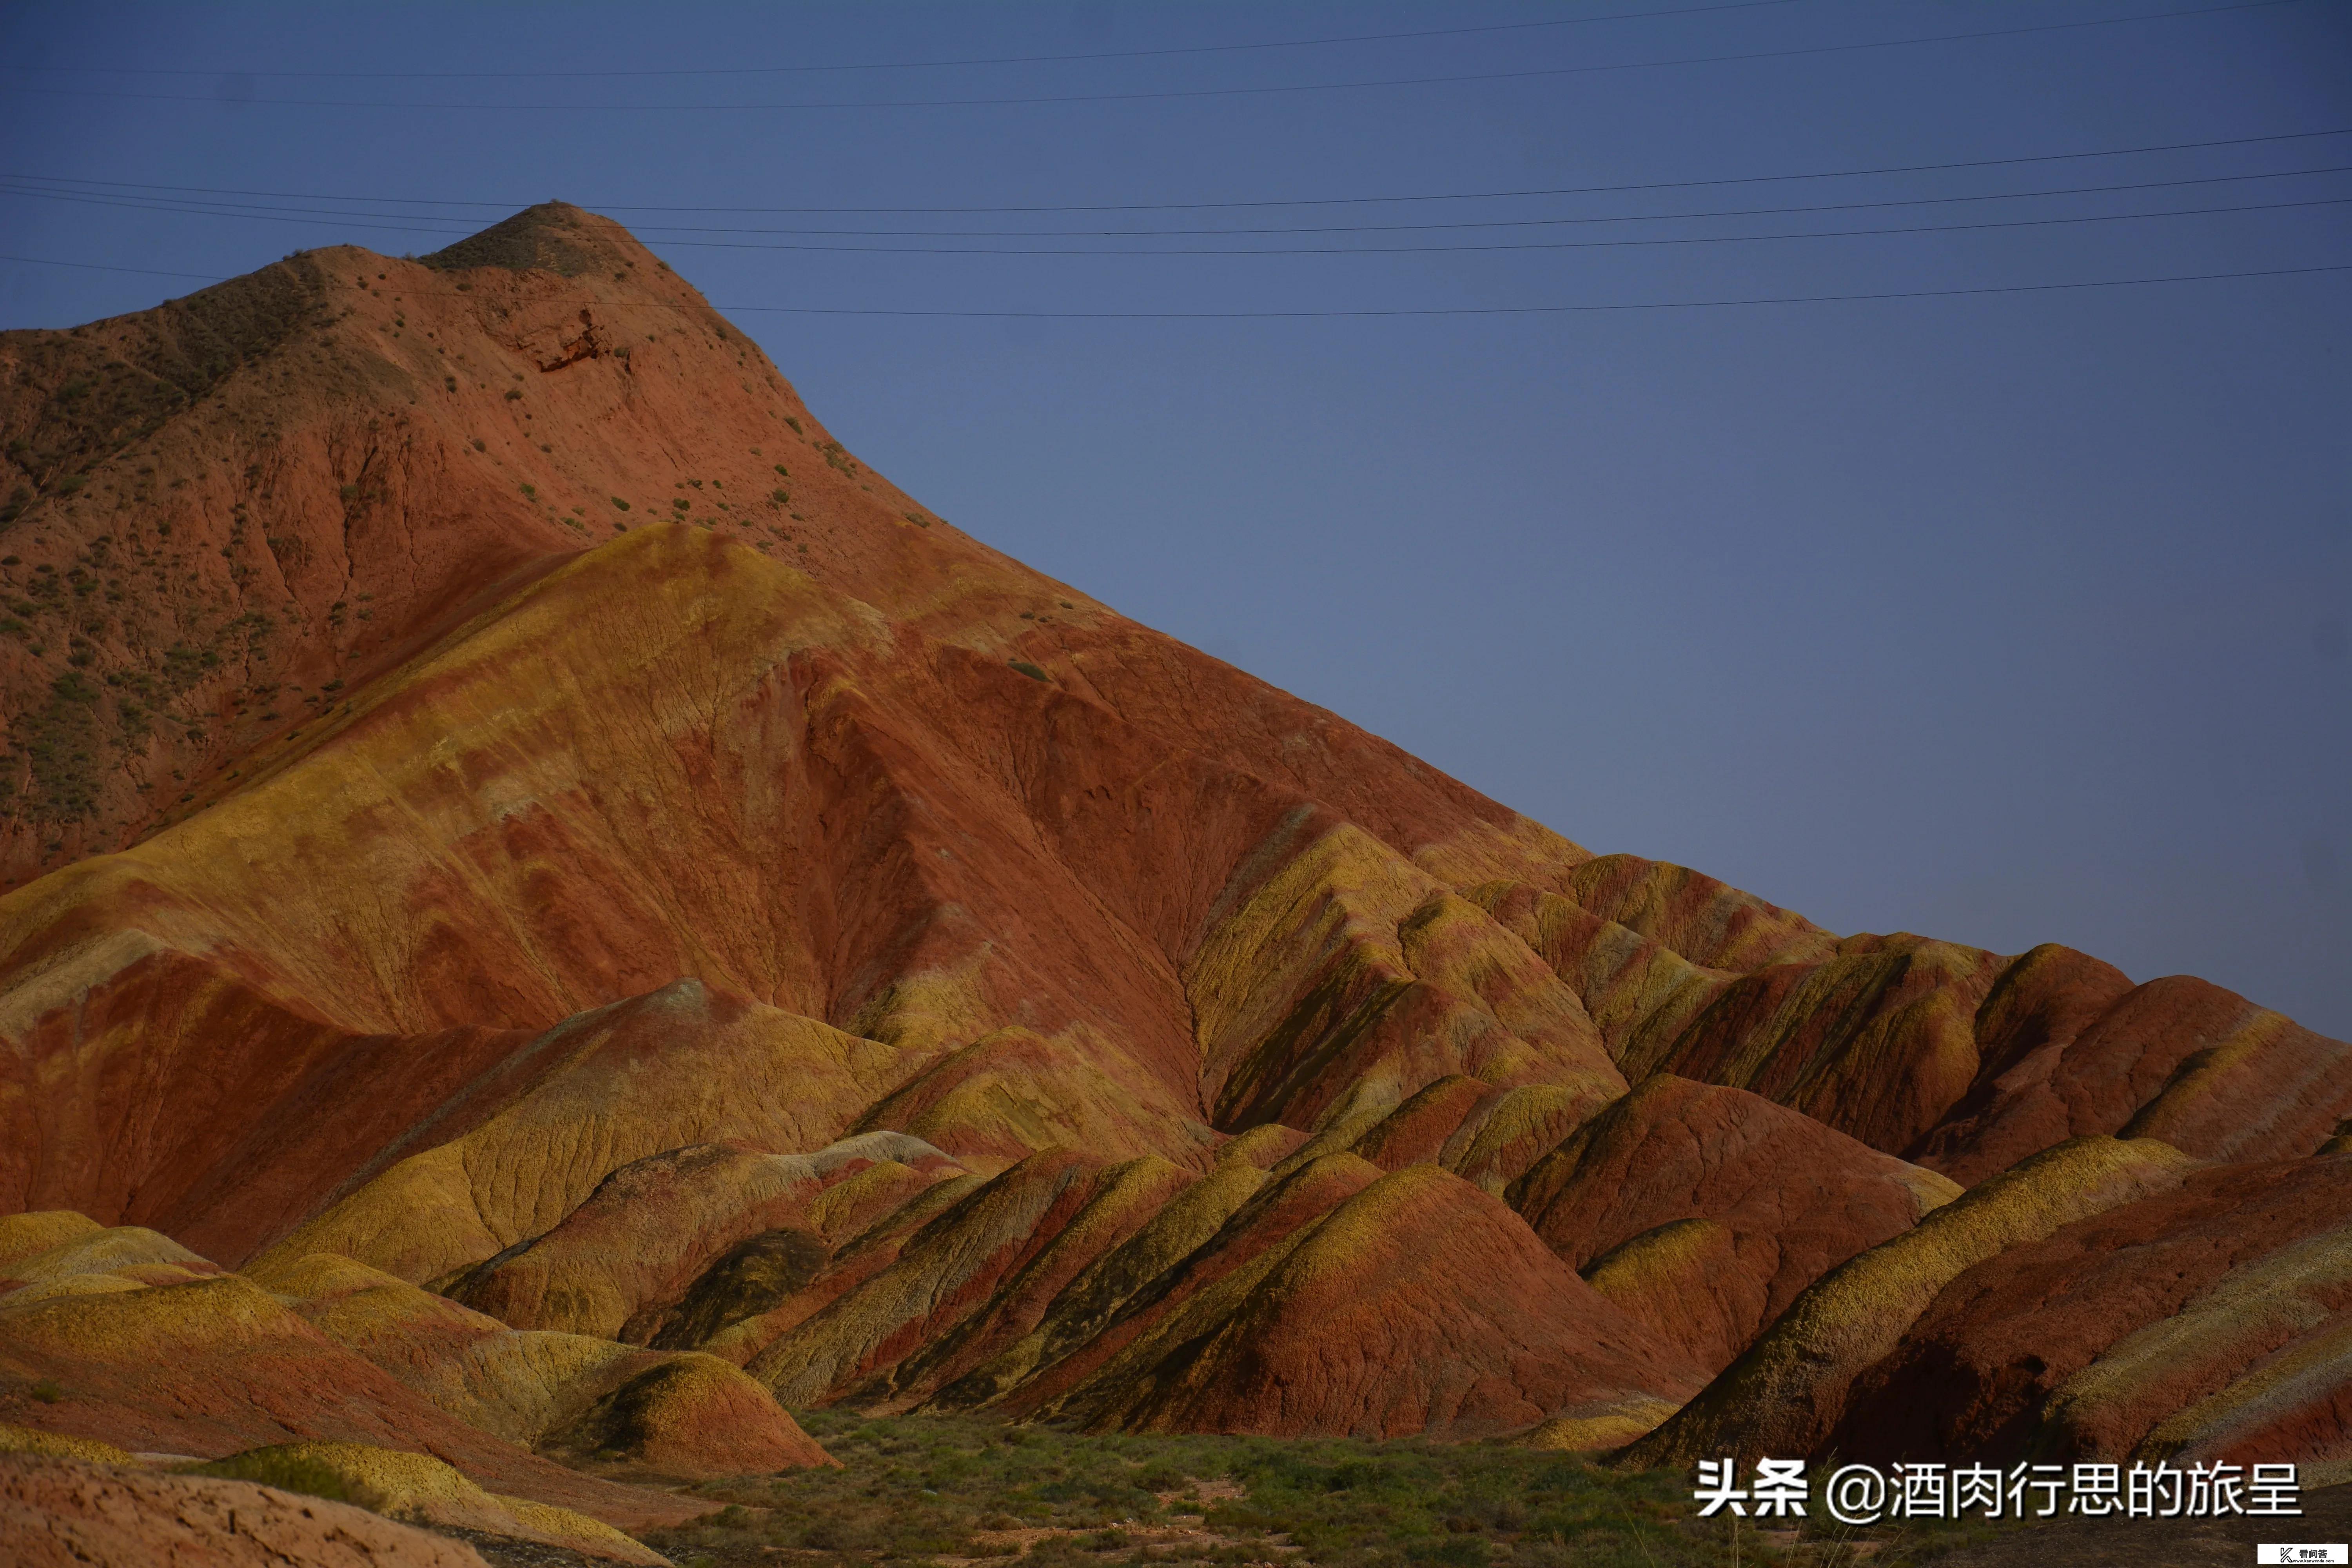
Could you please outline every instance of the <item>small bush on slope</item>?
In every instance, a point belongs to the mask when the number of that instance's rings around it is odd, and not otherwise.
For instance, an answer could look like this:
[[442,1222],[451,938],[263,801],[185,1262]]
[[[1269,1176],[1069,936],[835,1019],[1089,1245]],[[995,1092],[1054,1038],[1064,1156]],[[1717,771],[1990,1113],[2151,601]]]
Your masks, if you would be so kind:
[[331,1468],[315,1460],[268,1449],[259,1449],[190,1468],[189,1473],[224,1479],[249,1481],[284,1490],[339,1501],[352,1501],[344,1479]]

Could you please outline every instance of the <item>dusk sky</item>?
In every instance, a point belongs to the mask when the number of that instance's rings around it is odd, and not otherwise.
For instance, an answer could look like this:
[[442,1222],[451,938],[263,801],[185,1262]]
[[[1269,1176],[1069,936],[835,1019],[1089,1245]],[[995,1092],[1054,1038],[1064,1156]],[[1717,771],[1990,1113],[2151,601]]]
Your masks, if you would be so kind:
[[0,19],[0,327],[57,327],[134,310],[316,245],[424,254],[530,203],[560,196],[625,222],[754,337],[850,448],[970,533],[1355,721],[1588,846],[1692,864],[1843,931],[1908,929],[2010,952],[2057,940],[2147,977],[2198,973],[2337,1037],[2352,1025],[2352,5],[2058,1],[1492,4],[272,8],[11,5]]

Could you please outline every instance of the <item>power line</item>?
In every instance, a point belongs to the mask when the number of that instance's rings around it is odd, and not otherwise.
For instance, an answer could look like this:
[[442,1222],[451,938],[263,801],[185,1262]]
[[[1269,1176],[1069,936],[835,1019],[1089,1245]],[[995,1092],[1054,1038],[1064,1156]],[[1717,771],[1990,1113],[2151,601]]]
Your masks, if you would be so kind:
[[1505,24],[1259,42],[1059,54],[815,65],[603,70],[446,71],[350,72],[344,71],[49,66],[5,66],[0,69],[101,75],[189,76],[242,75],[256,78],[339,79],[593,79],[797,74],[1095,61],[1307,47],[1528,31],[1622,20],[1644,20],[1782,6],[1797,0],[1739,0],[1734,3]]
[[2103,223],[2347,205],[2352,196],[2141,213],[2095,215],[1855,229],[1696,237],[1665,237],[1583,240],[1509,241],[1413,246],[1264,247],[1243,248],[1177,247],[1080,248],[794,245],[672,239],[670,246],[814,254],[871,254],[1034,257],[1215,257],[1387,255],[1447,254],[1668,247],[1961,232]]
[[1488,228],[1521,228],[1707,219],[1736,216],[1777,216],[2031,199],[2051,196],[2130,192],[2352,172],[2352,163],[2304,169],[1948,196],[1889,198],[1874,201],[1724,209],[1656,214],[1583,215],[1571,216],[1368,225],[1333,225],[1143,230],[926,230],[922,231],[761,229],[675,225],[633,225],[632,232],[681,234],[714,232],[880,237],[905,233],[940,237],[983,237],[995,233],[1028,237],[1163,237],[1453,231]]
[[2294,276],[2352,270],[2352,263],[2296,268],[2074,282],[1843,294],[1672,301],[1528,306],[1286,311],[1000,311],[927,310],[731,305],[711,307],[723,312],[1013,319],[1240,320],[1473,316],[1622,312],[1999,295]]
[[668,240],[671,246],[801,253],[937,255],[947,256],[1212,257],[1438,254],[1636,247],[1925,234],[2098,223],[2344,205],[2352,197],[2330,197],[2285,202],[2141,213],[2081,216],[1858,229],[1720,236],[1640,237],[1594,240],[1517,241],[1411,246],[1270,247],[1240,248],[1180,247],[1084,248],[793,245],[728,241]]
[[149,276],[200,280],[209,283],[226,281],[226,278],[221,276],[84,262],[70,262],[9,255],[0,255],[0,261],[68,268],[130,273]]
[[[1690,300],[1546,305],[1301,310],[1114,311],[974,310],[730,304],[696,306],[659,300],[615,301],[618,307],[687,311],[704,308],[722,314],[747,313],[961,319],[1184,320],[1341,319],[1481,316],[1623,312],[1986,296],[2301,276],[2352,271],[2352,262],[2293,268],[2068,282],[1818,295],[1759,297]],[[1,262],[196,279],[202,275],[2,255]],[[461,298],[457,290],[413,290],[419,297]]]
[[[482,111],[578,112],[587,110],[646,112],[709,112],[718,110],[813,111],[1043,106],[1193,100],[1547,79],[1630,70],[1801,58],[1930,44],[2015,37],[2261,9],[2305,0],[2245,0],[2239,4],[2195,7],[2127,16],[1843,44],[1509,71],[1316,83],[1114,92],[918,100],[825,100],[790,102],[642,103],[569,104],[257,98],[236,100],[256,106]],[[10,88],[0,91],[22,95],[166,102],[220,103],[218,95],[132,93],[100,89]]]
[[147,200],[0,185],[0,194],[81,205],[96,205],[186,216],[208,216],[230,218],[242,222],[268,222],[459,238],[479,231],[474,226],[427,227],[428,223],[459,224],[461,220],[414,219],[404,222],[373,222],[354,219],[341,214],[323,213],[315,216],[272,216],[268,214],[217,211],[168,205],[160,199]]
[[[1234,237],[1261,235],[1368,234],[1572,226],[1829,213],[2135,192],[2352,173],[2352,163],[2303,169],[1967,195],[1680,212],[1391,224],[1149,229],[1007,230],[804,229],[711,225],[633,225],[634,234],[710,234],[784,235],[823,237],[980,238],[1079,237],[1129,239],[1181,237]],[[416,224],[470,225],[478,220],[427,215],[396,215],[337,209],[264,206],[159,196],[142,198],[55,186],[41,189],[0,175],[0,193],[185,215],[356,226],[348,220],[403,216]],[[470,226],[394,228],[394,232],[436,234],[478,232]],[[680,238],[667,243],[692,245],[699,242]]]
[[[2065,153],[1832,170],[1637,183],[1343,197],[1279,198],[1202,202],[931,206],[696,206],[595,202],[585,204],[605,212],[713,212],[740,214],[960,215],[1129,211],[1167,211],[1452,202],[1641,192],[1952,171],[2254,145],[2352,134],[2352,126],[2328,129]],[[528,201],[362,196],[215,187],[194,187],[47,175],[7,174],[0,177],[125,190],[418,206],[467,206],[509,212],[532,205]]]
[[[2137,213],[2084,215],[1851,229],[1708,236],[1685,236],[1576,240],[1521,240],[1424,245],[1075,247],[804,244],[673,238],[665,243],[674,247],[801,254],[891,255],[956,257],[1220,258],[1454,254],[1672,247],[2030,228],[2341,205],[2352,201],[2352,195]],[[20,192],[41,199],[257,221],[328,225],[331,218],[262,217],[229,213],[200,213],[116,199]]]

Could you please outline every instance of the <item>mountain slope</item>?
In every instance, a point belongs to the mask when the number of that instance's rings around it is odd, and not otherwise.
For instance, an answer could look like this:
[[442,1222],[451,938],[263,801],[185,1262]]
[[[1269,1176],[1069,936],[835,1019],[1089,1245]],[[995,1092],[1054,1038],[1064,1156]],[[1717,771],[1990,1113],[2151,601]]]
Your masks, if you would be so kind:
[[[0,334],[0,416],[7,421],[0,678],[9,723],[0,926],[0,1206],[148,1227],[266,1282],[353,1266],[455,1296],[519,1334],[709,1352],[789,1398],[1264,1431],[1498,1432],[1551,1418],[1638,1432],[1719,1375],[1675,1431],[1720,1433],[1744,1361],[1832,1301],[1892,1356],[1943,1321],[1899,1260],[1954,1194],[2074,1139],[2165,1140],[2180,1161],[2347,1160],[2323,1149],[2352,1110],[2352,1051],[2199,981],[2131,982],[2061,948],[2011,957],[1909,935],[1843,937],[1691,869],[1584,850],[1333,716],[1134,623],[962,534],[841,449],[761,354],[616,225],[551,204],[419,262],[336,247],[142,314],[60,333]],[[1905,1385],[1900,1360],[1846,1367],[1836,1390]],[[2050,1236],[2018,1221],[1958,1269]],[[174,1277],[107,1310],[173,1312]]]

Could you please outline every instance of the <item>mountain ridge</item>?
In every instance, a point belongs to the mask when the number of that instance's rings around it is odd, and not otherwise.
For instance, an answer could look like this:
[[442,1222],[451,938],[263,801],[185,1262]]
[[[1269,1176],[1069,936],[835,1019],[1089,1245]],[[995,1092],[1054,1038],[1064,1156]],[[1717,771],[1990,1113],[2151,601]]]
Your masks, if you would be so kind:
[[[59,333],[0,333],[11,516],[0,528],[0,687],[12,749],[0,761],[0,1212],[67,1212],[181,1250],[131,1265],[92,1242],[0,1297],[0,1373],[13,1313],[66,1345],[87,1289],[133,1320],[241,1269],[283,1300],[238,1331],[301,1339],[289,1369],[357,1354],[436,1409],[343,1423],[308,1406],[289,1436],[354,1442],[484,1418],[453,1367],[538,1379],[560,1339],[571,1392],[498,1438],[557,1456],[666,1389],[665,1464],[721,1466],[692,1413],[742,1409],[745,1376],[796,1403],[1054,1414],[1086,1425],[1479,1436],[1549,1426],[1682,1449],[1796,1429],[1853,1447],[1969,1423],[1842,1414],[1849,1389],[1973,1389],[1916,1371],[1979,1271],[2101,1225],[2159,1231],[2180,1171],[2293,1168],[2287,1190],[2329,1192],[2352,1102],[2352,1048],[2187,976],[2145,983],[2056,946],[2008,956],[1907,933],[1843,936],[1688,868],[1584,849],[1337,717],[1147,628],[962,533],[841,447],[761,353],[616,224],[551,203],[417,260],[331,247],[150,312]],[[1999,1443],[2161,1443],[2352,1465],[2324,1421],[2257,1418],[2267,1358],[2315,1354],[2324,1322],[2266,1339],[2212,1310],[2212,1385],[2135,1395],[2127,1415],[2011,1422]],[[0,1419],[161,1432],[131,1369],[110,1369],[111,1412],[0,1407]],[[1750,1366],[1803,1360],[1826,1312],[1877,1348],[1819,1389]],[[2232,1289],[2327,1228],[2318,1202],[2280,1205]],[[2047,1329],[2080,1348],[2128,1275],[2089,1248],[2082,1316]]]

